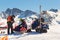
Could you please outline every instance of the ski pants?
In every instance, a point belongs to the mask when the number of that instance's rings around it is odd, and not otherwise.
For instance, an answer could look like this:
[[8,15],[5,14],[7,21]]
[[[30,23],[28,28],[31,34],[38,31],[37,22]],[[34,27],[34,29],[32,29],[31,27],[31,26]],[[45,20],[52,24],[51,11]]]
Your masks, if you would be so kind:
[[8,27],[8,31],[7,31],[9,35],[10,33],[10,28],[11,30],[11,35],[13,32],[13,28],[12,24],[14,23],[11,22],[7,22]]

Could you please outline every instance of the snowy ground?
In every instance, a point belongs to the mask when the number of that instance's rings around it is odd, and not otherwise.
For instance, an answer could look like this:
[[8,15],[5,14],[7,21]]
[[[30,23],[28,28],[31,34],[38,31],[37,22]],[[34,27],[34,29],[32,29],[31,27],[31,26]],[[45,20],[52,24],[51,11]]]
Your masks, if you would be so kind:
[[[54,19],[53,18],[52,25],[49,25],[49,29],[47,33],[37,33],[34,31],[30,33],[18,34],[20,33],[15,33],[11,35],[8,35],[9,40],[60,40],[60,16],[58,12],[58,16]],[[5,36],[5,35],[0,34],[0,37]],[[52,14],[51,12],[49,13]],[[59,21],[59,25],[58,23]],[[53,16],[54,15],[52,15],[52,16]],[[57,23],[57,21],[58,21],[58,22]]]
[[[50,28],[47,33],[44,33],[40,34],[42,33],[37,33],[34,31],[30,33],[20,34],[16,33],[11,35],[8,35],[9,40],[60,40],[60,30],[59,32],[60,28],[60,25],[59,24],[57,25],[51,25]],[[1,36],[1,35],[0,34],[0,36]]]
[[21,34],[15,35],[9,35],[9,40],[14,40],[12,39],[17,40],[60,40],[60,30],[59,32],[60,28],[59,25],[54,25],[56,26],[50,26],[50,30],[49,28],[48,33],[42,33],[42,34],[34,32],[30,33]]

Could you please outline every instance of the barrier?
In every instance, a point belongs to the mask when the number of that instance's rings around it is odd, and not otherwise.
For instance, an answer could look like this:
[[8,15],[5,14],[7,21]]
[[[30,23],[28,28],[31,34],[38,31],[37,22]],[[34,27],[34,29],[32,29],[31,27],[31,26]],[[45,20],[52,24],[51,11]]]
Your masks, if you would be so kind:
[[1,35],[0,40],[8,40],[8,36],[4,36],[2,37]]

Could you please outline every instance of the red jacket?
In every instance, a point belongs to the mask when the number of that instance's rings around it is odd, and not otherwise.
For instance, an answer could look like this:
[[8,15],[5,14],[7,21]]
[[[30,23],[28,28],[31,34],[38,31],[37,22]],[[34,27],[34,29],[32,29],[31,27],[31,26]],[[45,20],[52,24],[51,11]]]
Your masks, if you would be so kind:
[[7,21],[7,22],[12,21],[12,16],[8,16]]

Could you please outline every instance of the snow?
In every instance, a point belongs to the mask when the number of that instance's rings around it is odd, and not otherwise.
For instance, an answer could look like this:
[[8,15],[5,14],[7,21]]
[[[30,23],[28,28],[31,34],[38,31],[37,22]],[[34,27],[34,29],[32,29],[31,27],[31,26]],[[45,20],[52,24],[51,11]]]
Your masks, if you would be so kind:
[[49,24],[50,28],[47,33],[43,33],[41,34],[42,33],[37,33],[34,31],[30,33],[26,33],[22,34],[17,33],[10,35],[8,35],[9,40],[60,40],[60,26],[59,28],[60,24],[55,24],[57,25],[50,25]]
[[[51,12],[49,11],[50,15],[53,17],[56,17],[52,20],[51,24],[49,24],[49,29],[47,33],[37,33],[37,32],[35,32],[35,30],[32,30],[32,32],[29,33],[20,34],[20,33],[14,33],[14,34],[8,35],[9,40],[60,40],[60,24],[58,22],[60,22],[59,18],[60,19],[60,16],[59,13],[56,14],[57,13]],[[58,16],[53,16],[53,15],[58,15]],[[27,23],[28,25],[31,25]],[[0,35],[2,37],[3,35]],[[54,14],[51,13],[54,13]],[[58,22],[57,22],[58,21]],[[4,36],[5,36],[5,35]]]
[[6,27],[7,23],[6,19],[0,19],[0,27]]
[[11,35],[7,35],[9,36],[9,40],[60,40],[60,30],[59,32],[60,28],[59,25],[60,27],[59,23],[58,25],[55,25],[51,26],[50,24],[50,30],[49,28],[48,33],[44,33],[40,34],[42,33],[37,33],[34,31],[30,33],[21,34],[13,35],[15,34]]

